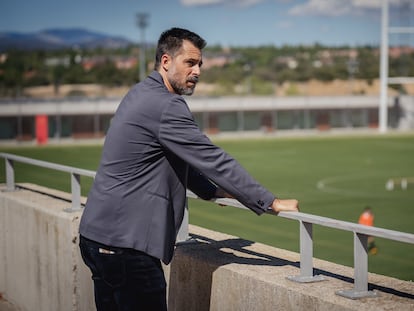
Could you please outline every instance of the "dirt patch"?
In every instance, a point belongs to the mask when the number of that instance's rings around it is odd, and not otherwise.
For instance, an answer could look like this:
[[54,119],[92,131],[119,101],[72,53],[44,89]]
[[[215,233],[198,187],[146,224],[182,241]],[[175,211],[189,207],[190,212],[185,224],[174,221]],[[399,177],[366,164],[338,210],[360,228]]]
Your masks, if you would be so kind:
[[25,88],[24,93],[27,96],[33,98],[56,98],[79,97],[120,97],[126,94],[129,87],[124,86],[120,87],[109,87],[101,85],[95,84],[84,84],[78,85],[62,85],[57,89],[53,86],[45,86]]
[[[315,80],[310,81],[305,83],[287,82],[277,88],[276,93],[277,96],[336,96],[359,95],[380,95],[380,80],[375,80],[369,83],[365,80],[351,80],[347,81],[341,80],[336,80],[329,82],[323,82]],[[414,93],[414,84],[408,84],[403,86],[408,94],[413,95]],[[398,91],[389,87],[388,90],[388,95],[393,96],[398,95]]]
[[[275,86],[275,96],[335,96],[360,95],[380,95],[380,80],[375,80],[369,83],[365,80],[351,80],[347,81],[341,80],[336,80],[329,82],[323,82],[314,80],[305,83],[293,82],[286,82],[281,85]],[[86,84],[82,85],[62,85],[56,90],[53,86],[31,87],[24,90],[25,95],[32,98],[56,98],[79,97],[123,97],[130,88],[126,86],[118,87],[109,87],[96,84]],[[207,84],[200,82],[197,87],[195,96],[204,96],[216,93],[216,86],[211,84]],[[407,94],[414,95],[414,84],[406,84],[404,87]],[[388,92],[389,96],[393,96],[398,95],[398,91],[389,87]]]

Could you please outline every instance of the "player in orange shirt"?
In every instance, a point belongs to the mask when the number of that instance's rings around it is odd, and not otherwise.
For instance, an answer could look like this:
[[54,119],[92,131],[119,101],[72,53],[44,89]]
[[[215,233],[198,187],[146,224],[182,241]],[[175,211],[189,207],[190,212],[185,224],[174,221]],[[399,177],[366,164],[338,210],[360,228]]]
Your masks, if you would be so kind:
[[[374,226],[374,215],[371,208],[367,206],[364,210],[362,214],[360,215],[358,223],[364,225],[370,226]],[[368,238],[368,250],[369,254],[375,255],[378,251],[378,249],[376,245],[375,244],[374,237],[370,236]]]

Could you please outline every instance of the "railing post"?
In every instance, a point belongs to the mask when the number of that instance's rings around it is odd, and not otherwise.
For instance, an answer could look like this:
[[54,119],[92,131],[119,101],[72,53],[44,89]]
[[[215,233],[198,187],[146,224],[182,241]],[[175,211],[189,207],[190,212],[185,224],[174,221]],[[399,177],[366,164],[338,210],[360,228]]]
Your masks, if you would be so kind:
[[189,232],[189,219],[188,202],[188,198],[197,198],[197,196],[191,191],[187,189],[186,192],[186,198],[187,196],[186,205],[184,211],[184,213],[183,220],[176,239],[176,245],[192,243],[196,242],[196,240],[190,237]]
[[303,283],[316,282],[326,280],[323,276],[318,275],[314,276],[313,273],[313,228],[312,223],[306,222],[300,220],[300,276],[292,276],[286,277],[290,280],[297,282]]
[[80,175],[81,174],[71,173],[71,187],[72,203],[71,208],[65,209],[66,212],[73,212],[81,210],[81,199],[80,201],[81,194]]
[[367,247],[368,241],[368,236],[364,234],[361,234],[354,232],[354,279],[355,277],[354,283],[354,287],[355,291],[362,292],[368,291],[368,251]]
[[15,189],[15,181],[14,166],[14,161],[6,157],[5,160],[6,179],[6,183],[7,191],[14,191]]
[[177,236],[176,243],[179,244],[185,242],[189,240],[189,214],[187,204],[184,211],[184,215],[182,223]]
[[368,236],[365,234],[354,232],[354,289],[350,290],[340,290],[335,293],[339,295],[348,298],[355,299],[367,297],[374,297],[379,295],[375,292],[368,290]]

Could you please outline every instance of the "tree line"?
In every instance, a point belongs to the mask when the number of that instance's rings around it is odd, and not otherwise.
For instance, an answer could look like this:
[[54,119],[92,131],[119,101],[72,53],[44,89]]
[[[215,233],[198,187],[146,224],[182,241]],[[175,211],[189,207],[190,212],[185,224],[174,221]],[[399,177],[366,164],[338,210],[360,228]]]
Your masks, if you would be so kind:
[[[245,93],[261,95],[272,94],[275,85],[281,84],[287,81],[298,82],[305,82],[313,79],[323,81],[358,79],[366,80],[370,83],[379,77],[379,48],[370,46],[352,47],[347,46],[339,47],[328,47],[317,44],[311,46],[284,46],[280,47],[272,46],[224,48],[220,46],[207,47],[203,54],[205,59],[223,58],[227,60],[219,65],[211,66],[202,70],[202,82],[218,85],[219,95],[231,95],[235,93],[235,86],[240,85],[244,87]],[[107,50],[100,48],[89,50],[70,49],[53,51],[23,51],[13,50],[0,54],[0,97],[18,97],[24,95],[24,89],[28,87],[53,85],[57,89],[64,84],[86,84],[91,83],[109,86],[130,86],[139,81],[139,62],[129,68],[117,68],[114,58],[126,57],[138,59],[140,50],[135,45],[127,48],[115,50]],[[410,49],[389,58],[389,76],[414,76],[414,49]],[[151,65],[153,61],[154,47],[146,48],[147,71],[151,71]],[[86,68],[84,60],[100,57],[100,61],[90,68]],[[404,92],[403,86],[393,86]]]

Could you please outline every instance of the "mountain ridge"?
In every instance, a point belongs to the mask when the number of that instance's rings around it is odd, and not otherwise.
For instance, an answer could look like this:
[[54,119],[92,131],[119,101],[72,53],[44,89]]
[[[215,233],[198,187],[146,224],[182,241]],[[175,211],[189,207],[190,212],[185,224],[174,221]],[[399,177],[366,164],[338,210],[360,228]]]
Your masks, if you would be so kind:
[[77,48],[92,49],[98,47],[113,49],[120,48],[133,44],[133,42],[121,36],[115,36],[82,28],[51,28],[31,33],[9,31],[5,32],[0,32],[0,51],[5,51],[13,49],[20,50],[56,50],[70,48]]

